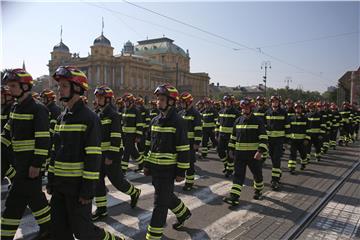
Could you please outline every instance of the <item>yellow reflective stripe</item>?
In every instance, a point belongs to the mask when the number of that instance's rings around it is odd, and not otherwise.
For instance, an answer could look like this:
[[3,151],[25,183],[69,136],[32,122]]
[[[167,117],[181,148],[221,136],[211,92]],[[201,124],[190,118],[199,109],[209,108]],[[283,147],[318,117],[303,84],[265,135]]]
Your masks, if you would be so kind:
[[8,148],[11,144],[11,142],[3,136],[1,136],[1,143],[5,144]]
[[38,217],[49,211],[50,211],[50,207],[48,206],[47,206],[42,209],[38,211],[31,213],[36,217]]
[[136,131],[136,134],[141,135],[143,135],[143,132],[139,131]]
[[55,168],[54,170],[54,174],[55,176],[70,177],[81,177],[83,173],[83,171],[81,170],[67,170],[59,169]]
[[50,173],[54,173],[54,166],[50,165],[49,164],[48,171]]
[[55,126],[55,131],[62,132],[62,131],[66,132],[79,131],[86,131],[87,127],[87,125],[83,124],[58,124],[56,125]]
[[9,132],[11,129],[11,128],[9,124],[7,122],[4,127],[4,129],[8,130]]
[[46,149],[36,149],[35,147],[34,152],[35,155],[40,155],[47,156],[48,154],[48,150]]
[[151,233],[155,233],[162,234],[163,232],[163,228],[161,228],[151,227],[149,224],[148,227],[148,231],[153,232]]
[[10,118],[12,119],[23,120],[33,120],[34,116],[33,114],[25,114],[15,113],[11,112],[10,114]]
[[35,132],[35,138],[36,138],[39,137],[37,138],[44,137],[50,137],[50,132],[46,131],[38,131],[40,132]]
[[176,153],[155,153],[150,151],[148,155],[150,157],[157,158],[161,158],[176,159],[177,155]]
[[284,137],[285,135],[285,131],[267,131],[268,136],[271,137]]
[[173,160],[169,159],[165,159],[155,158],[149,157],[144,160],[147,162],[148,162],[158,165],[174,165],[176,164],[176,160],[174,158]]
[[135,118],[136,116],[136,114],[125,114],[125,113],[121,115],[124,117],[128,117],[131,118],[129,117]]
[[120,147],[112,146],[110,146],[108,150],[114,152],[120,152]]
[[195,141],[201,141],[202,139],[202,137],[195,137]]
[[231,135],[230,139],[234,140],[238,139],[235,137],[237,136]]
[[285,116],[266,116],[266,119],[269,120],[284,120],[285,118]]
[[111,132],[110,135],[110,137],[119,138],[121,137],[121,134],[118,132]]
[[238,124],[240,125],[236,125],[236,129],[258,129],[259,127],[259,125],[252,125],[242,124]]
[[228,147],[232,148],[236,148],[235,147],[234,143],[229,142],[228,145]]
[[232,127],[226,127],[220,126],[219,131],[225,133],[232,133]]
[[262,139],[267,140],[268,139],[268,135],[259,135],[259,139]]
[[194,132],[188,132],[187,135],[187,137],[192,139],[192,138],[196,137],[195,136]]
[[286,124],[284,127],[288,129],[289,127],[290,129],[290,124]]
[[308,118],[309,121],[320,121],[320,118]]
[[187,144],[187,145],[176,146],[176,150],[177,152],[184,151],[189,151],[190,149],[190,145]]
[[259,146],[260,147],[264,148],[267,152],[268,150],[268,146],[266,144],[262,143],[260,143]]
[[50,119],[50,123],[55,123],[56,125],[57,121],[56,119],[52,119],[51,121]]
[[146,146],[150,146],[151,145],[151,141],[147,140],[146,139],[145,144]]
[[219,114],[219,117],[230,118],[234,118],[237,116],[234,114]]
[[15,236],[17,230],[7,230],[1,229],[1,236],[7,237],[11,237]]
[[215,114],[211,113],[205,113],[201,115],[205,117],[208,116],[213,116]]
[[110,119],[103,119],[105,120],[101,120],[101,124],[104,125],[113,123],[112,122],[112,120]]
[[64,170],[68,169],[73,170],[82,170],[84,165],[84,162],[63,162],[55,161],[54,163],[54,167],[57,168],[64,169]]
[[264,116],[265,114],[266,113],[255,112],[254,115],[257,116]]
[[2,216],[1,220],[1,224],[4,225],[9,225],[18,226],[20,224],[21,220],[22,219],[15,219],[3,218]]
[[51,220],[51,215],[49,214],[44,217],[40,219],[38,219],[36,220],[39,225],[49,221]]
[[177,162],[177,167],[183,169],[188,169],[190,167],[190,163],[187,163]]
[[202,130],[202,126],[195,126],[194,129],[196,131],[201,131]]
[[308,123],[304,122],[291,122],[291,125],[305,125]]
[[183,116],[183,119],[188,120],[194,120],[194,116]]
[[101,151],[101,147],[93,146],[87,146],[89,147],[85,147],[85,150],[86,154],[102,154]]
[[235,149],[238,150],[257,150],[259,146],[259,143],[242,143],[236,142],[235,145]]
[[204,121],[203,125],[203,129],[205,127],[215,127],[216,126],[214,122],[209,123],[205,123]]
[[293,139],[304,139],[306,136],[306,134],[302,134],[293,133],[289,134],[290,138]]
[[82,176],[84,179],[95,180],[99,179],[99,172],[93,172],[87,171],[83,171],[83,175]]
[[151,129],[151,131],[157,132],[161,132],[174,133],[176,132],[176,128],[172,127],[164,127],[156,126],[152,126]]
[[320,133],[321,131],[321,129],[319,128],[310,128],[312,129],[307,129],[306,132],[311,133]]
[[128,133],[136,133],[136,127],[122,127],[123,132]]

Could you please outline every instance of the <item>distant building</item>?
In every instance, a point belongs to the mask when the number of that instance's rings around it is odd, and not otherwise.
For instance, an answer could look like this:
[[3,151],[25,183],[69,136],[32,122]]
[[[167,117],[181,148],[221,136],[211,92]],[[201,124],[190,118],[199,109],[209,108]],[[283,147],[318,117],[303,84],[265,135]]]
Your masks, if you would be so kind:
[[175,44],[173,40],[165,37],[140,41],[135,45],[129,41],[124,44],[121,54],[114,54],[114,49],[111,45],[111,42],[102,34],[95,39],[91,47],[91,53],[86,57],[81,57],[76,53],[70,53],[69,49],[61,40],[59,44],[54,46],[48,66],[50,75],[61,65],[73,65],[85,72],[89,80],[89,84],[92,89],[98,85],[103,84],[107,85],[112,88],[117,96],[119,96],[126,92],[130,92],[138,96],[144,97],[146,101],[153,98],[153,92],[158,85],[169,82],[178,87],[179,91],[189,91],[193,94],[195,98],[201,98],[207,96],[209,92],[208,88],[210,76],[206,72],[194,73],[190,72],[190,58],[189,51],[185,51]]
[[215,97],[222,96],[226,94],[231,94],[235,96],[246,97],[255,98],[260,95],[264,95],[264,85],[262,84],[250,86],[237,86],[235,87],[221,86],[218,84],[216,85],[213,83],[209,85],[209,96],[211,97]]
[[360,66],[357,70],[351,71],[347,71],[338,81],[338,99],[337,101],[339,105],[344,101],[348,101],[352,103],[356,102],[356,103],[360,104]]

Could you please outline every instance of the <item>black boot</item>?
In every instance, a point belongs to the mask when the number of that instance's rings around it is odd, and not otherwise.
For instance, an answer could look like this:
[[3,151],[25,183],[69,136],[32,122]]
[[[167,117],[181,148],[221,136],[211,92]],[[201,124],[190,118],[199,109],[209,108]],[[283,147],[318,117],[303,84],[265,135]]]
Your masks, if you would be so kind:
[[256,200],[262,200],[263,199],[263,195],[261,190],[255,190],[253,198]]
[[304,170],[306,166],[306,164],[301,164],[300,170]]
[[225,177],[228,178],[232,176],[233,172],[232,170],[226,170]]
[[107,217],[108,213],[107,211],[107,207],[98,207],[95,212],[96,213],[92,214],[92,221],[96,221],[101,219]]
[[233,206],[235,206],[239,205],[239,197],[233,196],[235,195],[230,194],[230,196],[226,197],[223,198],[223,201]]
[[191,216],[192,215],[190,211],[189,212],[189,208],[188,210],[187,208],[185,213],[182,217],[178,218],[177,219],[178,222],[173,224],[173,229],[178,230],[182,227],[184,226],[185,221],[189,219]]
[[185,191],[191,191],[193,188],[193,184],[187,183],[185,183],[184,187],[182,189]]
[[280,190],[280,185],[279,180],[272,180],[271,182],[271,186],[274,191],[276,191]]
[[136,189],[135,187],[136,191],[133,195],[129,196],[131,197],[131,201],[130,204],[131,208],[135,208],[137,204],[139,197],[141,193],[141,190],[137,188]]
[[134,170],[136,172],[141,172],[143,169],[143,163],[142,163],[138,165],[138,169]]
[[290,168],[290,173],[291,175],[295,175],[295,168]]

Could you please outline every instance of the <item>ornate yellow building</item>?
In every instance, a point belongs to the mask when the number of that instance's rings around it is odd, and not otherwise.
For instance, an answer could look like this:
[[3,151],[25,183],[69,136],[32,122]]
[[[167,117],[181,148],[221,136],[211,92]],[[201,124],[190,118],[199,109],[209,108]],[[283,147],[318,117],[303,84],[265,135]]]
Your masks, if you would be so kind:
[[91,49],[91,53],[86,57],[81,57],[77,54],[71,54],[68,47],[61,40],[59,44],[54,47],[51,53],[51,59],[48,64],[50,75],[61,65],[71,65],[79,67],[88,77],[91,88],[101,84],[106,84],[114,90],[117,96],[121,95],[125,92],[130,92],[138,96],[142,96],[147,100],[153,98],[153,92],[157,85],[168,82],[178,87],[179,91],[189,91],[193,94],[195,98],[200,98],[208,95],[209,77],[207,73],[190,73],[190,58],[188,49],[186,52],[181,48],[173,43],[174,41],[165,37],[140,41],[134,46],[129,40],[124,46],[120,54],[114,56],[114,49],[109,41],[102,33],[99,37],[95,39]]

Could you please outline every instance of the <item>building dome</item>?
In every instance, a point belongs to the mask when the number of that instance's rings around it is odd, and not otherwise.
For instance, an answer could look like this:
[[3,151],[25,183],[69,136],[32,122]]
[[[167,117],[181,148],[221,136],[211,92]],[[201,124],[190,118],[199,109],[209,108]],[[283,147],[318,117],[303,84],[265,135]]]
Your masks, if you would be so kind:
[[134,44],[133,46],[132,42],[128,41],[124,44],[124,47],[123,52],[127,54],[134,54]]
[[69,49],[61,40],[60,43],[54,46],[53,51],[62,52],[69,52]]
[[99,45],[104,46],[110,46],[111,48],[111,43],[102,33],[101,36],[97,37],[94,41],[93,45],[95,46]]

